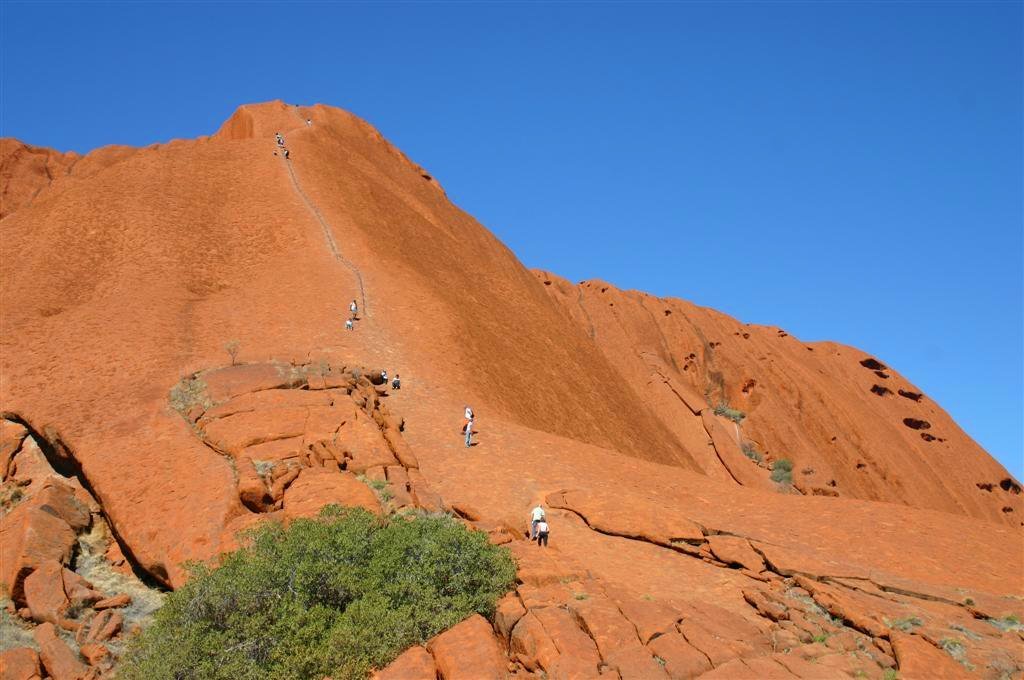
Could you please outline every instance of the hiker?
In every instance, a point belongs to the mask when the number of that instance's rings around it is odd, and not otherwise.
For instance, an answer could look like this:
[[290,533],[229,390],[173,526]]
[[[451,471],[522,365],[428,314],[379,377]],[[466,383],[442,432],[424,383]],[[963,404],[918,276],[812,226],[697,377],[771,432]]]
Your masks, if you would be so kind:
[[354,329],[354,325],[353,320],[350,318],[346,320],[345,325],[345,329],[349,331],[355,330]]
[[473,412],[471,408],[467,405],[465,408],[464,417],[464,422],[462,432],[465,432],[468,423],[473,420]]
[[312,125],[312,123],[311,119],[308,118],[307,117],[306,122],[307,127],[311,127]]
[[549,532],[549,527],[545,519],[541,519],[536,525],[537,533],[537,541],[538,547],[547,547]]
[[284,147],[284,139],[282,135],[278,132],[275,135],[278,146]]
[[358,308],[355,298],[350,302],[349,308],[352,318],[355,318],[358,312]]
[[284,148],[284,156],[285,160],[288,160],[290,155],[290,151],[286,148],[285,150]]
[[382,379],[382,384],[386,385],[388,381],[388,376],[387,371],[382,369],[381,373]]
[[533,540],[537,538],[537,528],[539,523],[545,520],[545,513],[541,505],[539,503],[531,512],[531,530],[530,539]]
[[467,408],[467,411],[470,415],[465,425],[465,444],[467,448],[471,447],[472,445],[473,423],[474,424],[472,417],[472,411]]
[[401,387],[400,379],[400,375],[396,373],[392,382],[392,390],[399,390]]

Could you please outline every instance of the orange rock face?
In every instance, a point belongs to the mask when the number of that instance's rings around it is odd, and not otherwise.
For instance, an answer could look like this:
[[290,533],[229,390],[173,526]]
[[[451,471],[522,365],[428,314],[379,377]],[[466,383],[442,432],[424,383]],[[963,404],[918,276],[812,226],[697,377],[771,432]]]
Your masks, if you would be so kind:
[[[751,326],[695,305],[529,271],[484,228],[449,202],[439,184],[360,119],[330,106],[294,107],[275,102],[241,107],[214,136],[137,149],[110,146],[79,158],[5,139],[0,150],[3,335],[0,436],[0,579],[42,649],[4,652],[5,668],[31,669],[40,658],[53,678],[108,672],[134,602],[116,592],[98,592],[74,572],[80,539],[99,521],[112,529],[107,558],[173,588],[187,577],[181,565],[237,547],[237,532],[262,521],[310,516],[332,502],[387,513],[405,509],[453,512],[517,557],[520,581],[488,621],[476,615],[378,671],[380,678],[548,678],[833,677],[921,677],[926,672],[1016,678],[1024,669],[1020,653],[1023,543],[1021,486],[926,396],[880,360],[834,343],[804,343],[778,329]],[[543,504],[551,530],[547,547],[527,540],[531,507]],[[459,433],[466,404],[476,411],[472,448]],[[82,655],[55,634],[55,625],[71,633]],[[383,381],[383,370],[403,377],[399,391]],[[352,299],[359,303],[352,330],[345,330]],[[286,138],[287,161],[273,139],[277,131]]]

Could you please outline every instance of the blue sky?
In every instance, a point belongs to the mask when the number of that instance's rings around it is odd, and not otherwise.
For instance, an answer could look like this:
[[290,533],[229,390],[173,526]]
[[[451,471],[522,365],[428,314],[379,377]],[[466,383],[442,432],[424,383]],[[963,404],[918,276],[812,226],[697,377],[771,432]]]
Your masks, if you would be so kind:
[[137,145],[210,133],[241,103],[271,99],[342,106],[366,118],[443,183],[450,197],[503,239],[528,266],[552,270],[574,280],[593,278],[714,307],[746,321],[777,325],[806,340],[831,339],[859,346],[899,370],[947,409],[963,427],[1019,478],[1024,477],[1022,289],[1022,145],[1022,2],[537,4],[495,3],[21,3],[1,2],[2,133],[39,145],[84,151],[112,142]]

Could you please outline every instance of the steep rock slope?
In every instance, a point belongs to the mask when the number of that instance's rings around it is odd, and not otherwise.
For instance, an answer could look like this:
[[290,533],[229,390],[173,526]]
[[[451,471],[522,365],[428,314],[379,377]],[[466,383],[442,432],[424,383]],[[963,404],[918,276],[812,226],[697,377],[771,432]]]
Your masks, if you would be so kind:
[[[904,677],[1020,675],[1021,602],[1022,532],[1001,510],[963,495],[976,476],[994,487],[975,491],[1014,504],[1016,484],[974,444],[957,449],[964,463],[938,484],[918,445],[960,445],[955,426],[924,398],[906,416],[929,421],[927,430],[891,424],[895,412],[843,395],[840,409],[815,411],[804,405],[825,393],[858,394],[877,369],[892,388],[914,389],[893,372],[858,363],[867,357],[846,347],[804,346],[774,330],[749,329],[715,312],[611,290],[583,290],[543,273],[539,282],[486,230],[447,201],[439,184],[362,121],[330,106],[294,107],[276,102],[240,108],[214,136],[139,149],[104,148],[65,167],[59,154],[18,151],[4,155],[4,189],[17,196],[0,225],[2,321],[0,374],[3,549],[20,561],[5,578],[40,653],[19,646],[0,656],[0,666],[53,671],[60,661],[103,668],[95,647],[61,648],[51,630],[56,623],[86,640],[104,636],[113,614],[73,619],[46,574],[68,583],[78,565],[73,544],[40,540],[51,517],[34,485],[57,474],[111,529],[107,553],[153,583],[174,586],[184,581],[183,562],[234,548],[235,532],[260,520],[313,514],[329,501],[386,511],[355,475],[388,484],[395,507],[450,511],[512,549],[519,563],[519,583],[490,624],[472,618],[401,658],[383,677],[561,677],[878,677],[897,666]],[[810,496],[783,493],[742,449],[753,441],[767,460],[792,457],[796,486]],[[523,539],[530,507],[539,502],[549,508],[553,543],[547,551]],[[837,455],[814,449],[823,436],[849,438],[874,474],[863,482],[843,467],[853,454],[845,439]],[[458,430],[466,402],[478,411],[476,446],[465,448]],[[774,369],[754,372],[740,342],[755,342]],[[739,424],[712,411],[719,400],[749,414]],[[402,389],[387,390],[380,369],[402,374]],[[361,306],[352,332],[343,325],[352,298]],[[913,399],[868,392],[880,405]]]
[[[587,333],[623,377],[693,452],[713,446],[711,433],[693,410],[710,411],[723,404],[744,414],[738,425],[721,418],[724,431],[767,461],[787,459],[794,463],[793,479],[802,493],[886,501],[962,514],[1020,527],[1024,521],[1024,504],[1018,483],[934,402],[892,368],[856,349],[829,342],[806,343],[778,328],[744,324],[721,313],[682,300],[659,298],[635,291],[622,291],[596,279],[575,285],[549,272],[536,272],[537,277]],[[719,474],[724,461],[706,455],[702,460],[706,474]]]

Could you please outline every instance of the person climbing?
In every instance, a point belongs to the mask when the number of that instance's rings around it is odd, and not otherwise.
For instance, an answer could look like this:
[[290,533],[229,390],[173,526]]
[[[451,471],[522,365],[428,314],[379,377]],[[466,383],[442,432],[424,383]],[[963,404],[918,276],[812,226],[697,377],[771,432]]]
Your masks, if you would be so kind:
[[275,135],[278,146],[283,147],[284,145],[284,139],[282,135],[278,132],[276,132]]
[[467,407],[467,411],[469,415],[465,425],[465,446],[468,448],[472,446],[472,442],[473,428],[474,423],[472,415],[472,411]]
[[545,520],[545,513],[541,505],[539,503],[531,512],[531,532],[530,539],[533,540],[537,538],[537,528],[539,523]]
[[355,298],[350,302],[349,308],[352,318],[356,318],[358,312],[358,308]]
[[345,325],[345,329],[349,331],[355,330],[354,329],[354,325],[353,320],[350,318],[346,320]]
[[290,152],[286,147],[283,152],[285,160],[288,160],[290,155]]
[[462,430],[463,434],[465,432],[467,425],[473,418],[473,412],[471,408],[467,405],[465,408],[464,417],[464,422]]
[[386,385],[388,381],[388,376],[387,371],[382,369],[381,373],[382,379],[382,384]]
[[545,519],[541,519],[536,525],[537,531],[537,541],[538,547],[547,547],[549,532],[549,527]]
[[307,127],[311,127],[312,125],[312,123],[311,119],[308,118],[307,117],[306,122]]
[[401,388],[400,375],[396,373],[392,382],[392,390],[398,390]]

